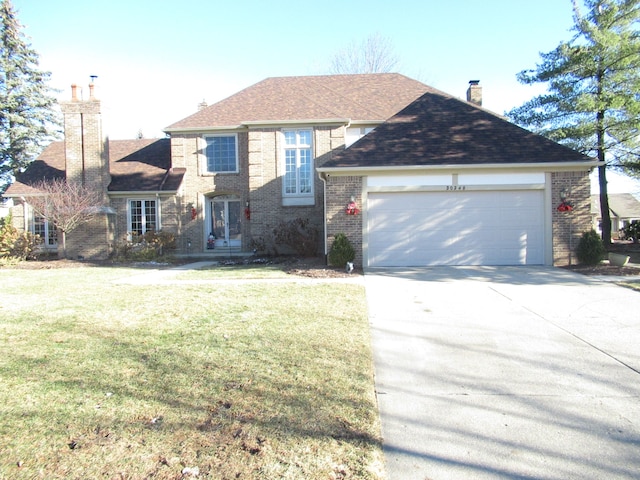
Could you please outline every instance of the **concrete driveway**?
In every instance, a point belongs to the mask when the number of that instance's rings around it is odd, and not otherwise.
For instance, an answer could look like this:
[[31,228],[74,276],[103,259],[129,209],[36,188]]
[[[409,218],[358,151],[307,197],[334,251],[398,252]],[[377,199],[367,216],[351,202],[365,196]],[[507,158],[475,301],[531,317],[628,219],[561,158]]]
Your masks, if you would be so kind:
[[640,479],[640,293],[559,269],[540,267],[436,267],[420,269],[371,269],[365,275],[375,362],[377,395],[381,415],[388,480],[417,480],[521,478],[526,479]]

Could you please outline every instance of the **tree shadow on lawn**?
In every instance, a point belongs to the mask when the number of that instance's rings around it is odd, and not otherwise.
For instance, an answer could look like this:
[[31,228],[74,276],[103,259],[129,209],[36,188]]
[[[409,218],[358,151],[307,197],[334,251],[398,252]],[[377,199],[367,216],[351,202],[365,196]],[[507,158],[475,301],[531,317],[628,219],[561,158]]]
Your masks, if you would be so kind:
[[[235,353],[246,358],[244,362],[228,362],[225,357],[234,347],[222,342],[212,346],[212,357],[191,352],[188,346],[157,349],[131,339],[116,339],[106,333],[97,338],[95,331],[88,332],[98,349],[110,350],[115,360],[113,364],[87,366],[87,374],[81,377],[52,380],[53,388],[63,392],[75,392],[86,399],[85,403],[99,405],[94,412],[82,412],[68,422],[69,452],[87,452],[127,440],[141,452],[129,451],[132,456],[158,454],[163,458],[174,456],[200,462],[200,473],[208,471],[246,473],[257,471],[267,463],[317,462],[314,457],[334,458],[336,464],[345,465],[353,471],[364,468],[363,459],[371,460],[372,451],[381,450],[375,400],[362,387],[372,382],[365,372],[352,372],[360,384],[344,385],[342,379],[327,371],[324,378],[307,380],[305,373],[309,366],[283,365],[277,357],[266,363],[264,354],[251,358],[254,352],[248,350]],[[92,461],[99,463],[99,456]]]

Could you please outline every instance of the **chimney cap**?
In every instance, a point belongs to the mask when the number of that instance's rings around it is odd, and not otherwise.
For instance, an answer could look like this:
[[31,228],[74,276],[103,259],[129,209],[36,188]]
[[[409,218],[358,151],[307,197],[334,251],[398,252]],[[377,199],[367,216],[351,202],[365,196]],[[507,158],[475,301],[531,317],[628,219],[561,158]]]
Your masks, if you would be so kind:
[[480,82],[480,80],[470,80],[469,83],[471,85],[478,85]]

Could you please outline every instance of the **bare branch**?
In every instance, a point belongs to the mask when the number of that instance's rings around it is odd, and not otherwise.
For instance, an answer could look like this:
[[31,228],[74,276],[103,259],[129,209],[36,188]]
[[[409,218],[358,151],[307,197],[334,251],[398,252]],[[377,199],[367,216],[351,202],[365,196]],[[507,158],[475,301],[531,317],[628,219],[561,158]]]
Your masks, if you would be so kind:
[[392,42],[388,39],[377,33],[370,36],[359,44],[353,42],[346,47],[337,52],[331,60],[331,74],[385,73],[392,72],[396,67],[399,61],[398,56],[394,54]]

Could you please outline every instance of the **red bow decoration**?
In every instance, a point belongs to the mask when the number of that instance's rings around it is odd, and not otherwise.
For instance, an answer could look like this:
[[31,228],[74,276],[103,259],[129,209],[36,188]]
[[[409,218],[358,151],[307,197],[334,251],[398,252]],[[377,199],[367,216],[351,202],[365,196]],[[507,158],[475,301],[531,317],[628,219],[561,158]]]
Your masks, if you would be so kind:
[[563,212],[572,211],[573,209],[573,205],[570,203],[566,202],[562,202],[557,208],[558,211]]

